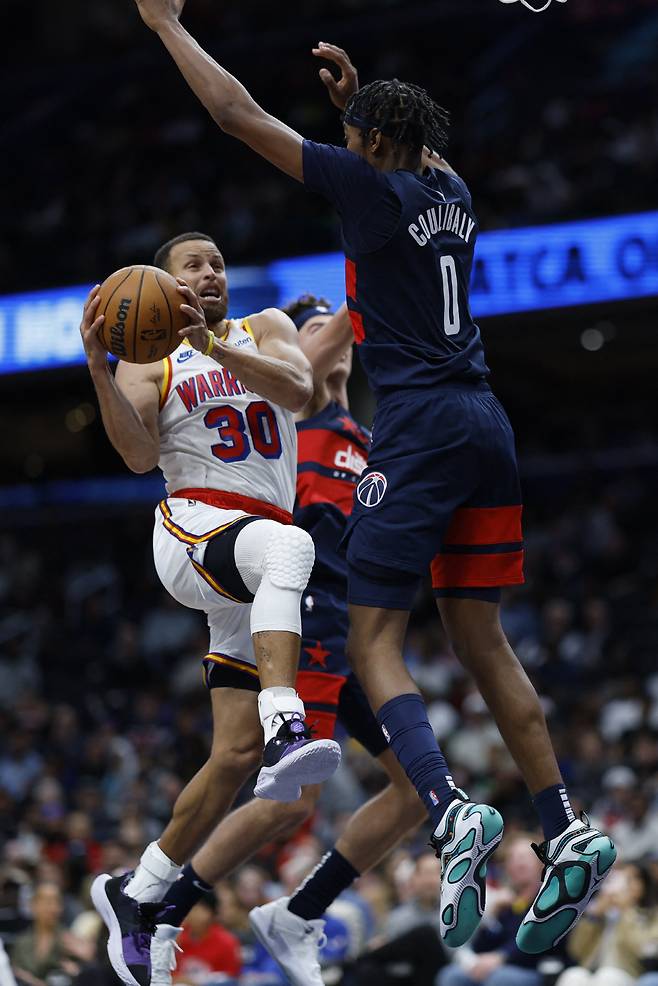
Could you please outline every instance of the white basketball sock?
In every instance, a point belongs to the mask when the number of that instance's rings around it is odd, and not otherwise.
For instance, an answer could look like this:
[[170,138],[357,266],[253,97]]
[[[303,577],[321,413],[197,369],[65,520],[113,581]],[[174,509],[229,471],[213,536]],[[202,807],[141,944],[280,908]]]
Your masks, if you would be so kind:
[[172,883],[176,880],[182,869],[180,865],[174,863],[160,848],[157,842],[152,842],[145,850],[142,856],[133,876],[124,889],[125,894],[141,902],[150,902],[159,901],[163,899]]

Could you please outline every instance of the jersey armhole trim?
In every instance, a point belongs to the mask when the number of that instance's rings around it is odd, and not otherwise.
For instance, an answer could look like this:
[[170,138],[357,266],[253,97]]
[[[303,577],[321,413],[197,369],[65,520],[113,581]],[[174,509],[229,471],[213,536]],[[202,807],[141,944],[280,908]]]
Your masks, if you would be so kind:
[[252,339],[255,342],[254,334],[250,324],[248,318],[244,318],[242,321],[242,328]]
[[171,386],[172,376],[172,364],[171,357],[168,356],[163,359],[163,377],[161,382],[159,385],[160,396],[159,405],[159,411],[162,411],[168,398]]

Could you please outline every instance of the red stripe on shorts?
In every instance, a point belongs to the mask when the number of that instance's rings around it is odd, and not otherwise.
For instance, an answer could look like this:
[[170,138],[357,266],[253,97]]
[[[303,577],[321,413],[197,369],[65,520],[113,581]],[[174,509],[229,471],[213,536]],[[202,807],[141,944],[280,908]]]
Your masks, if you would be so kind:
[[523,540],[521,519],[522,515],[522,505],[491,507],[460,508],[455,511],[444,539],[444,545],[492,545],[519,542]]
[[306,703],[316,703],[337,706],[342,688],[345,682],[345,677],[319,672],[302,670],[298,672],[296,679],[296,689],[300,697]]
[[435,589],[490,587],[524,584],[523,565],[524,554],[523,550],[491,554],[454,554],[440,553],[433,561],[431,566],[432,586]]

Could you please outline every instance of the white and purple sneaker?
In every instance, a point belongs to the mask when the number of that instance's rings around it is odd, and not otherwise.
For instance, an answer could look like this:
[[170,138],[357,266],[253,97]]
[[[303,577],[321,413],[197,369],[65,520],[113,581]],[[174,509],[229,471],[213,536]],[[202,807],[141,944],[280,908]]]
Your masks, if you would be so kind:
[[94,881],[91,888],[91,895],[94,906],[108,928],[109,936],[107,948],[109,960],[118,978],[127,986],[150,986],[152,973],[151,944],[158,924],[166,923],[166,914],[174,908],[161,902],[147,902],[141,903],[124,893],[124,887],[134,874],[128,873],[118,877],[101,874]]
[[337,742],[327,739],[313,739],[311,731],[301,717],[293,716],[282,724],[273,738],[265,746],[262,765],[254,791],[256,797],[283,802],[291,802],[301,798],[301,787],[322,783],[335,772],[341,760],[341,749]]

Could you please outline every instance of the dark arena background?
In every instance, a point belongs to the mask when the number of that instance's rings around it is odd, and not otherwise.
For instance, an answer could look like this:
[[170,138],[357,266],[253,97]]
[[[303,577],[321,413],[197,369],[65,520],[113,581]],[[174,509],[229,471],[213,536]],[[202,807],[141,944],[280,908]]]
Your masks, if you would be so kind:
[[[655,0],[556,0],[541,13],[497,0],[290,0],[283,4],[189,0],[184,25],[271,111],[309,139],[342,143],[340,119],[321,85],[310,49],[320,39],[346,48],[365,82],[394,76],[422,85],[453,114],[448,160],[469,185],[481,225],[470,299],[486,345],[493,384],[516,430],[525,501],[526,585],[504,595],[504,629],[541,695],[571,799],[611,834],[620,852],[618,872],[593,906],[599,944],[572,935],[561,955],[514,969],[501,910],[522,910],[540,869],[520,832],[541,840],[523,784],[475,687],[449,650],[428,590],[417,599],[405,653],[459,785],[499,807],[506,819],[507,838],[491,867],[490,941],[454,957],[437,944],[439,869],[426,846],[430,827],[420,829],[333,905],[322,969],[326,984],[548,986],[658,984],[658,184],[658,5]],[[208,756],[211,712],[198,661],[208,646],[204,619],[174,602],[157,581],[151,550],[153,511],[162,491],[161,474],[130,474],[105,437],[77,330],[88,288],[125,264],[150,263],[157,246],[183,229],[201,229],[214,236],[228,263],[232,315],[286,302],[305,290],[344,300],[338,224],[329,206],[219,131],[194,98],[159,42],[142,24],[132,0],[6,0],[3,11],[0,291],[0,558],[0,939],[0,986],[103,986],[117,982],[106,960],[102,923],[91,907],[88,888],[95,873],[129,870],[168,820],[175,797]],[[210,905],[193,911],[174,983],[273,986],[288,982],[249,931],[248,909],[292,890],[333,843],[350,815],[384,780],[356,742],[344,740],[342,768],[325,787],[317,814],[286,844],[273,843],[216,887]],[[369,423],[374,405],[357,364],[349,390],[355,416]],[[425,927],[433,946],[409,950],[409,932]]]

